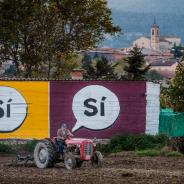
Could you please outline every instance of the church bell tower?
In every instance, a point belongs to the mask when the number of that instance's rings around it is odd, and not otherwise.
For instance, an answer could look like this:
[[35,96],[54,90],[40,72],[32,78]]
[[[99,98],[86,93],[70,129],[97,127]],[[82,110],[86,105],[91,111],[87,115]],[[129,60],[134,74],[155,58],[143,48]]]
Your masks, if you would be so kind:
[[151,48],[156,51],[160,51],[160,50],[159,41],[160,43],[159,39],[160,33],[159,34],[160,30],[159,32],[159,26],[157,26],[156,20],[154,17],[154,22],[151,28]]

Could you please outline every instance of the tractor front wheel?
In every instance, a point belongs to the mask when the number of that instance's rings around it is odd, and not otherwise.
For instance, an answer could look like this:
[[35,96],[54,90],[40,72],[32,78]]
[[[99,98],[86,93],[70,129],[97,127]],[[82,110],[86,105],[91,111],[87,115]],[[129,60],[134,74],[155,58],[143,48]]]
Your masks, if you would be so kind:
[[65,167],[67,170],[71,170],[75,168],[76,168],[76,159],[73,154],[69,152],[70,153],[65,153],[64,156],[64,163]]
[[91,162],[93,167],[102,167],[103,161],[103,157],[101,153],[102,152],[97,151],[96,150],[93,154]]

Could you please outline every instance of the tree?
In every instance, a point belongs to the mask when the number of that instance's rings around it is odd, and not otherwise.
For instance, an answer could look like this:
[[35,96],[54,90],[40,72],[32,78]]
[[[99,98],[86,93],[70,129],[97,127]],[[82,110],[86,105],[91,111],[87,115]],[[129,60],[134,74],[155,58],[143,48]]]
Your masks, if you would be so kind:
[[126,80],[128,78],[124,77],[126,76],[126,72],[124,70],[125,65],[126,67],[126,63],[123,57],[122,59],[120,59],[116,61],[113,62],[118,64],[117,65],[115,68],[115,72],[118,76],[119,80],[120,79]]
[[[105,37],[106,33],[113,35],[121,30],[118,26],[113,26],[111,15],[111,10],[107,6],[107,0],[77,0],[73,1],[65,0],[56,0],[57,4],[57,7],[59,11],[59,17],[64,27],[63,37],[62,37],[57,41],[62,41],[60,42],[65,44],[60,45],[64,51],[65,49],[69,50],[73,50],[86,49],[90,47],[96,46],[96,44],[101,42]],[[71,43],[72,44],[68,44],[68,42]]]
[[73,69],[80,68],[82,61],[82,56],[77,54],[73,54],[61,55],[58,54],[55,59],[55,62],[51,72],[53,77],[56,79],[70,79],[71,75],[71,72]]
[[183,49],[184,49],[180,44],[180,46],[176,46],[176,43],[174,43],[174,45],[172,49],[171,48],[171,53],[173,53],[175,58],[179,58],[182,57],[183,53]]
[[169,88],[165,86],[161,86],[160,95],[160,107],[163,108],[171,108],[171,101],[169,95]]
[[175,77],[172,81],[170,86],[168,90],[168,95],[171,106],[174,110],[180,112],[184,112],[184,67],[182,65],[178,65],[176,70],[176,74]]
[[9,65],[11,66],[7,69],[5,71],[4,75],[10,77],[16,76],[16,69],[15,65]]
[[124,68],[124,69],[127,73],[128,75],[128,79],[131,80],[140,80],[145,79],[145,75],[148,70],[149,70],[150,66],[145,66],[145,62],[146,63],[144,59],[144,55],[142,53],[141,49],[136,46],[134,46],[133,49],[131,49],[129,54],[131,55],[129,56],[124,60],[128,63],[127,64]]
[[152,71],[148,71],[145,75],[145,78],[148,80],[163,80],[163,76],[155,70],[150,70]]
[[116,73],[115,72],[115,68],[117,67],[118,63],[113,64],[109,63],[109,62],[106,58],[102,57],[103,58],[93,59],[91,63],[83,65],[83,67],[82,68],[87,72],[84,74],[84,78],[89,79],[118,79],[118,77]]
[[[34,73],[38,73],[39,69],[42,65],[47,66],[47,77],[50,78],[52,69],[57,61],[53,61],[57,58],[57,55],[65,55],[83,49],[94,47],[104,39],[106,34],[114,35],[122,30],[118,26],[114,26],[112,21],[110,9],[107,6],[107,0],[77,0],[73,1],[65,0],[8,0],[0,2],[0,20],[2,23],[0,30],[0,57],[2,61],[12,60],[16,67],[18,76],[22,74],[26,77],[32,77]],[[20,72],[20,68],[24,68],[23,72]]]
[[[21,51],[24,49],[22,47],[20,51],[21,42],[25,41],[26,40],[25,36],[22,32],[21,30],[26,30],[27,22],[29,22],[30,21],[29,16],[31,17],[32,12],[31,9],[26,8],[25,7],[29,7],[30,5],[28,1],[23,4],[19,1],[20,2],[16,1],[9,0],[7,1],[0,2],[0,20],[2,24],[0,28],[0,57],[2,61],[5,61],[12,60],[16,67],[17,72],[18,74],[20,73],[19,68],[21,55]],[[23,11],[24,8],[26,9]]]
[[86,53],[85,53],[82,59],[82,66],[83,68],[87,67],[92,63],[92,59],[90,55]]

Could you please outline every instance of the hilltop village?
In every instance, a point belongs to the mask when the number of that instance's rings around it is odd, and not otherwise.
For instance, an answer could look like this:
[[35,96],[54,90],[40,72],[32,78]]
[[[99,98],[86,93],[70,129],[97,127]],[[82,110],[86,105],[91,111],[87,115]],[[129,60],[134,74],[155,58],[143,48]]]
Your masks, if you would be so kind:
[[151,70],[153,70],[157,72],[161,75],[162,75],[164,79],[170,79],[174,76],[176,68],[177,67],[180,56],[177,56],[178,52],[182,52],[182,47],[181,38],[178,37],[173,35],[160,35],[160,29],[156,22],[156,20],[155,19],[153,24],[150,28],[150,36],[142,36],[138,38],[133,42],[131,47],[118,49],[112,48],[99,48],[81,52],[83,55],[86,54],[90,56],[91,58],[98,57],[104,57],[110,62],[121,60],[129,56],[129,51],[135,46],[141,48],[142,52],[145,57],[145,58],[147,65],[151,65],[150,71]]
[[[150,28],[150,36],[143,36],[139,37],[133,42],[131,47],[125,48],[119,48],[99,47],[91,49],[78,51],[76,52],[85,58],[86,57],[91,59],[98,58],[106,58],[110,63],[119,62],[122,64],[124,60],[129,56],[129,52],[132,48],[136,46],[141,49],[143,55],[147,65],[150,65],[150,71],[152,70],[160,75],[164,79],[170,79],[174,77],[176,68],[183,51],[182,43],[181,42],[181,38],[173,35],[160,35],[161,31],[155,20]],[[15,68],[12,64],[12,60],[8,61],[1,63],[0,72],[0,76],[4,77],[5,76],[10,77],[14,76],[14,72]],[[71,77],[74,78],[81,79],[82,77],[80,73],[81,71],[75,68],[71,75],[77,75],[77,77]],[[24,70],[24,66],[20,65],[21,70]],[[122,70],[119,71],[122,72]],[[82,67],[77,67],[80,68]]]

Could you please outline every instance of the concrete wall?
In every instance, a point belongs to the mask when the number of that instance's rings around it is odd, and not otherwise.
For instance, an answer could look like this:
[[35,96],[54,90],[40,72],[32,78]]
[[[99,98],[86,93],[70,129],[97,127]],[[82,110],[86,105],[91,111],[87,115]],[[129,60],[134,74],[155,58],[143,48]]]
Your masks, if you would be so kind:
[[50,136],[56,136],[57,129],[60,127],[62,122],[65,122],[74,133],[75,137],[98,138],[109,138],[115,134],[132,133],[141,133],[156,134],[158,133],[159,115],[159,85],[142,81],[63,81],[41,82],[11,82],[5,81],[0,83],[0,138],[44,138]]

